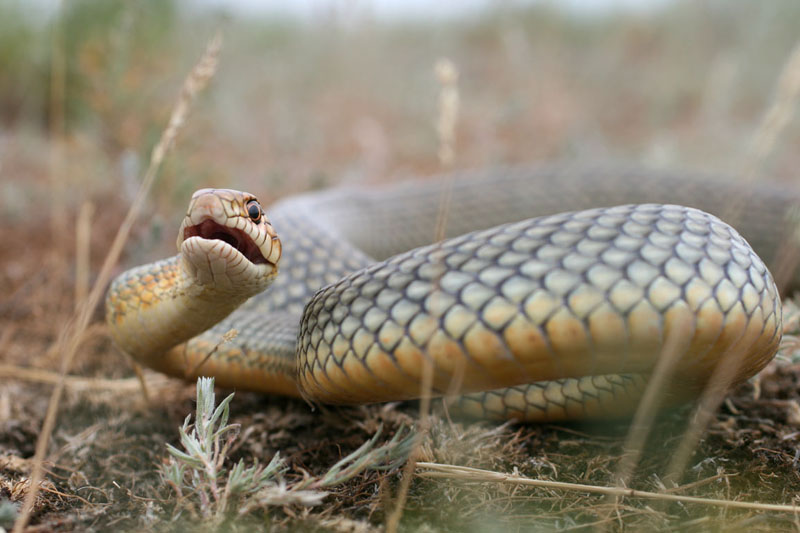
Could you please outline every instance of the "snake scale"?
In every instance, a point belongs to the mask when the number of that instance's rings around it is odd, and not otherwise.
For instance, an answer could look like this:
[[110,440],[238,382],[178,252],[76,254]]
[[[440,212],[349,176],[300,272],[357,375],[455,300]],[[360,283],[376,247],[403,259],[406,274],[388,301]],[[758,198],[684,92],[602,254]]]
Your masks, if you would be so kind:
[[[663,390],[665,405],[696,398],[722,360],[732,364],[724,385],[739,383],[758,372],[775,355],[782,333],[780,296],[769,270],[754,251],[772,262],[792,235],[790,220],[800,194],[787,187],[762,183],[748,185],[710,176],[649,170],[628,166],[545,165],[534,168],[495,169],[360,189],[340,188],[287,198],[269,208],[267,216],[252,194],[206,188],[195,193],[178,235],[178,256],[125,271],[112,283],[106,300],[107,319],[114,342],[139,362],[166,373],[191,379],[198,375],[214,375],[220,385],[297,396],[326,403],[360,403],[418,398],[427,379],[434,395],[459,395],[454,402],[467,413],[495,418],[548,420],[629,415],[636,407],[669,341],[676,351],[674,373]],[[742,235],[708,211],[724,217],[736,205],[732,215]],[[448,238],[436,243],[437,221]]]

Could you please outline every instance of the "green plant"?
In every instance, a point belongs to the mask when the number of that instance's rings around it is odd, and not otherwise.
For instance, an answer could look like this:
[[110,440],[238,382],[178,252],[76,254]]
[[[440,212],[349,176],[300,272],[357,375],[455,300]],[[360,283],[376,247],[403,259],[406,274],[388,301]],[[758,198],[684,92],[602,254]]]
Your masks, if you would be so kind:
[[12,527],[18,515],[18,504],[7,499],[0,499],[0,531],[4,531]]
[[278,452],[265,467],[256,461],[248,467],[242,459],[229,470],[226,466],[227,456],[239,433],[239,424],[229,424],[231,394],[215,407],[214,378],[199,378],[197,384],[197,405],[194,425],[189,414],[179,430],[182,450],[168,444],[169,459],[161,468],[162,479],[175,491],[178,498],[178,510],[185,509],[195,515],[218,523],[225,517],[233,515],[245,515],[257,509],[277,505],[295,504],[309,506],[319,504],[327,494],[323,489],[343,483],[366,469],[389,470],[397,468],[405,462],[413,446],[414,434],[401,429],[390,441],[376,448],[382,429],[355,451],[338,462],[320,477],[306,476],[298,482],[288,483],[282,477],[289,467]]

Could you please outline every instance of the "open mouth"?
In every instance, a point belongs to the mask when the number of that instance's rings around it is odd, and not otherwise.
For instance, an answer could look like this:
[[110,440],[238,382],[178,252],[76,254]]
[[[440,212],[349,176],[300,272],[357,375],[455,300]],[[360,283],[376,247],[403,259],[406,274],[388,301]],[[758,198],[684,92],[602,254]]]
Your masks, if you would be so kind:
[[228,244],[239,252],[253,264],[267,264],[269,262],[262,254],[259,248],[249,236],[241,230],[221,225],[214,221],[209,219],[204,221],[199,224],[184,228],[184,240],[193,237],[199,237],[210,240],[219,240]]

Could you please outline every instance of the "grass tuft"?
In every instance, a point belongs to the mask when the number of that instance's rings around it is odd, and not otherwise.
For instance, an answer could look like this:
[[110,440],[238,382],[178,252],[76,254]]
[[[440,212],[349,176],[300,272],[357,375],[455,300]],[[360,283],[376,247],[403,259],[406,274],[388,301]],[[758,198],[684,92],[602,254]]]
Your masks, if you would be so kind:
[[182,450],[167,443],[169,458],[160,468],[161,479],[176,493],[178,504],[175,511],[178,516],[185,511],[193,517],[211,521],[212,525],[219,525],[227,518],[234,515],[244,516],[259,509],[289,505],[312,506],[320,504],[328,493],[322,489],[345,483],[367,469],[385,471],[395,470],[407,460],[413,446],[415,434],[401,429],[385,444],[375,447],[383,431],[380,426],[374,436],[352,453],[340,460],[321,476],[306,476],[295,482],[287,482],[284,478],[290,467],[277,451],[267,465],[260,465],[257,460],[248,467],[241,458],[231,469],[227,469],[228,457],[240,433],[240,424],[229,424],[231,394],[216,405],[213,378],[200,377],[197,382],[195,423],[191,423],[192,415],[187,416],[179,431]]

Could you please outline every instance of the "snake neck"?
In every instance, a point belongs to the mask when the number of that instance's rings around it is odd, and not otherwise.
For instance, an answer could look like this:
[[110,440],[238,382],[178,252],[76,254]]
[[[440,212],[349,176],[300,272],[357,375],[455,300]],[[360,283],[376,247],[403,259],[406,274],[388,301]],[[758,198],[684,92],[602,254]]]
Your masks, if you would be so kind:
[[106,300],[106,313],[111,337],[122,350],[142,363],[155,368],[160,368],[160,360],[167,351],[206,330],[223,319],[248,299],[264,289],[268,283],[261,283],[239,286],[197,279],[196,270],[181,254],[168,259],[133,269],[122,274],[113,281]]

